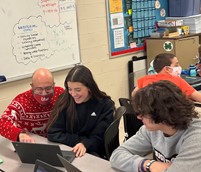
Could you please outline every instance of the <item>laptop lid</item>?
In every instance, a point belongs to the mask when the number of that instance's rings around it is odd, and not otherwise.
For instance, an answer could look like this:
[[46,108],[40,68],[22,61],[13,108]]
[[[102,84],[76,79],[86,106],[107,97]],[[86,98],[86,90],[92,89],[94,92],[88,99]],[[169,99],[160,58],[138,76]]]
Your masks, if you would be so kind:
[[72,162],[73,161],[75,157],[75,153],[71,151],[61,151],[59,145],[46,144],[30,143],[16,142],[12,142],[13,145],[22,163],[28,163],[35,164],[35,161],[38,159],[47,163],[54,166],[63,166],[59,159],[58,160],[57,154],[58,154],[64,157],[70,162]]
[[195,77],[182,75],[181,76],[188,84],[192,85],[197,84],[201,84],[201,77]]
[[56,168],[51,165],[44,162],[40,160],[36,160],[34,170],[33,172],[64,172]]
[[72,164],[70,163],[60,155],[58,153],[57,155],[58,157],[61,162],[66,170],[68,171],[66,172],[83,172],[80,170]]

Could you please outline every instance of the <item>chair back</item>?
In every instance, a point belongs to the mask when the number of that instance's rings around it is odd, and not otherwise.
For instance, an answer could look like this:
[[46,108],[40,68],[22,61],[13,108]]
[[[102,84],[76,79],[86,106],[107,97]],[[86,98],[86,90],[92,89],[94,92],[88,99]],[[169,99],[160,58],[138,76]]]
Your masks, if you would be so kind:
[[121,118],[125,113],[126,112],[126,108],[122,106],[118,108],[117,108],[116,112],[114,116],[114,120],[109,126],[106,130],[104,136],[104,145],[106,154],[106,158],[108,161],[112,153],[119,145],[119,125]]
[[142,121],[137,118],[134,114],[133,108],[131,104],[131,100],[126,98],[119,98],[119,101],[120,105],[126,107],[126,112],[124,116],[123,117],[124,125],[124,129],[126,134],[125,136],[125,140],[129,139],[129,138],[135,134],[136,134],[136,133],[143,124]]

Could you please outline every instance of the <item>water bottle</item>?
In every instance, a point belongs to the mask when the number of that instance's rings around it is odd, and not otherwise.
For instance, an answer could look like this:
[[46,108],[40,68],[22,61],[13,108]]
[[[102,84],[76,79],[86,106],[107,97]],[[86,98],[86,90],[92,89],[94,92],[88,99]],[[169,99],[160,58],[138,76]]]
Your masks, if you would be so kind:
[[197,74],[196,67],[194,65],[190,65],[189,68],[189,75],[192,76],[196,76]]

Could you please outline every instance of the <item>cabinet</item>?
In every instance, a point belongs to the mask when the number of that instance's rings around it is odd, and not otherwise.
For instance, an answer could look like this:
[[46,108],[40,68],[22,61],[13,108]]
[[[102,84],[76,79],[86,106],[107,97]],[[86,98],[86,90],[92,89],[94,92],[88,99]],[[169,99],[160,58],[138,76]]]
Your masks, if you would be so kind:
[[199,55],[198,54],[199,40],[199,35],[195,35],[197,34],[193,35],[190,35],[173,38],[149,38],[146,40],[147,48],[147,68],[149,68],[150,64],[150,63],[155,57],[157,55],[160,53],[170,53],[175,54],[179,61],[180,66],[181,64],[182,69],[188,69],[190,64],[194,64],[199,60],[194,58]]

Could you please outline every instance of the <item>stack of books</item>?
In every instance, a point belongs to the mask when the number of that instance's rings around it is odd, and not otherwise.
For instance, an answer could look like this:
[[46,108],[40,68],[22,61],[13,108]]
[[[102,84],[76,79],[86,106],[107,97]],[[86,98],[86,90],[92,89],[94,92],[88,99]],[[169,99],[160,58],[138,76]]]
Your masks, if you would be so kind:
[[183,20],[183,24],[189,26],[189,32],[192,33],[201,33],[201,14],[197,15],[194,15],[186,17],[167,17],[168,21],[169,19],[174,20]]

